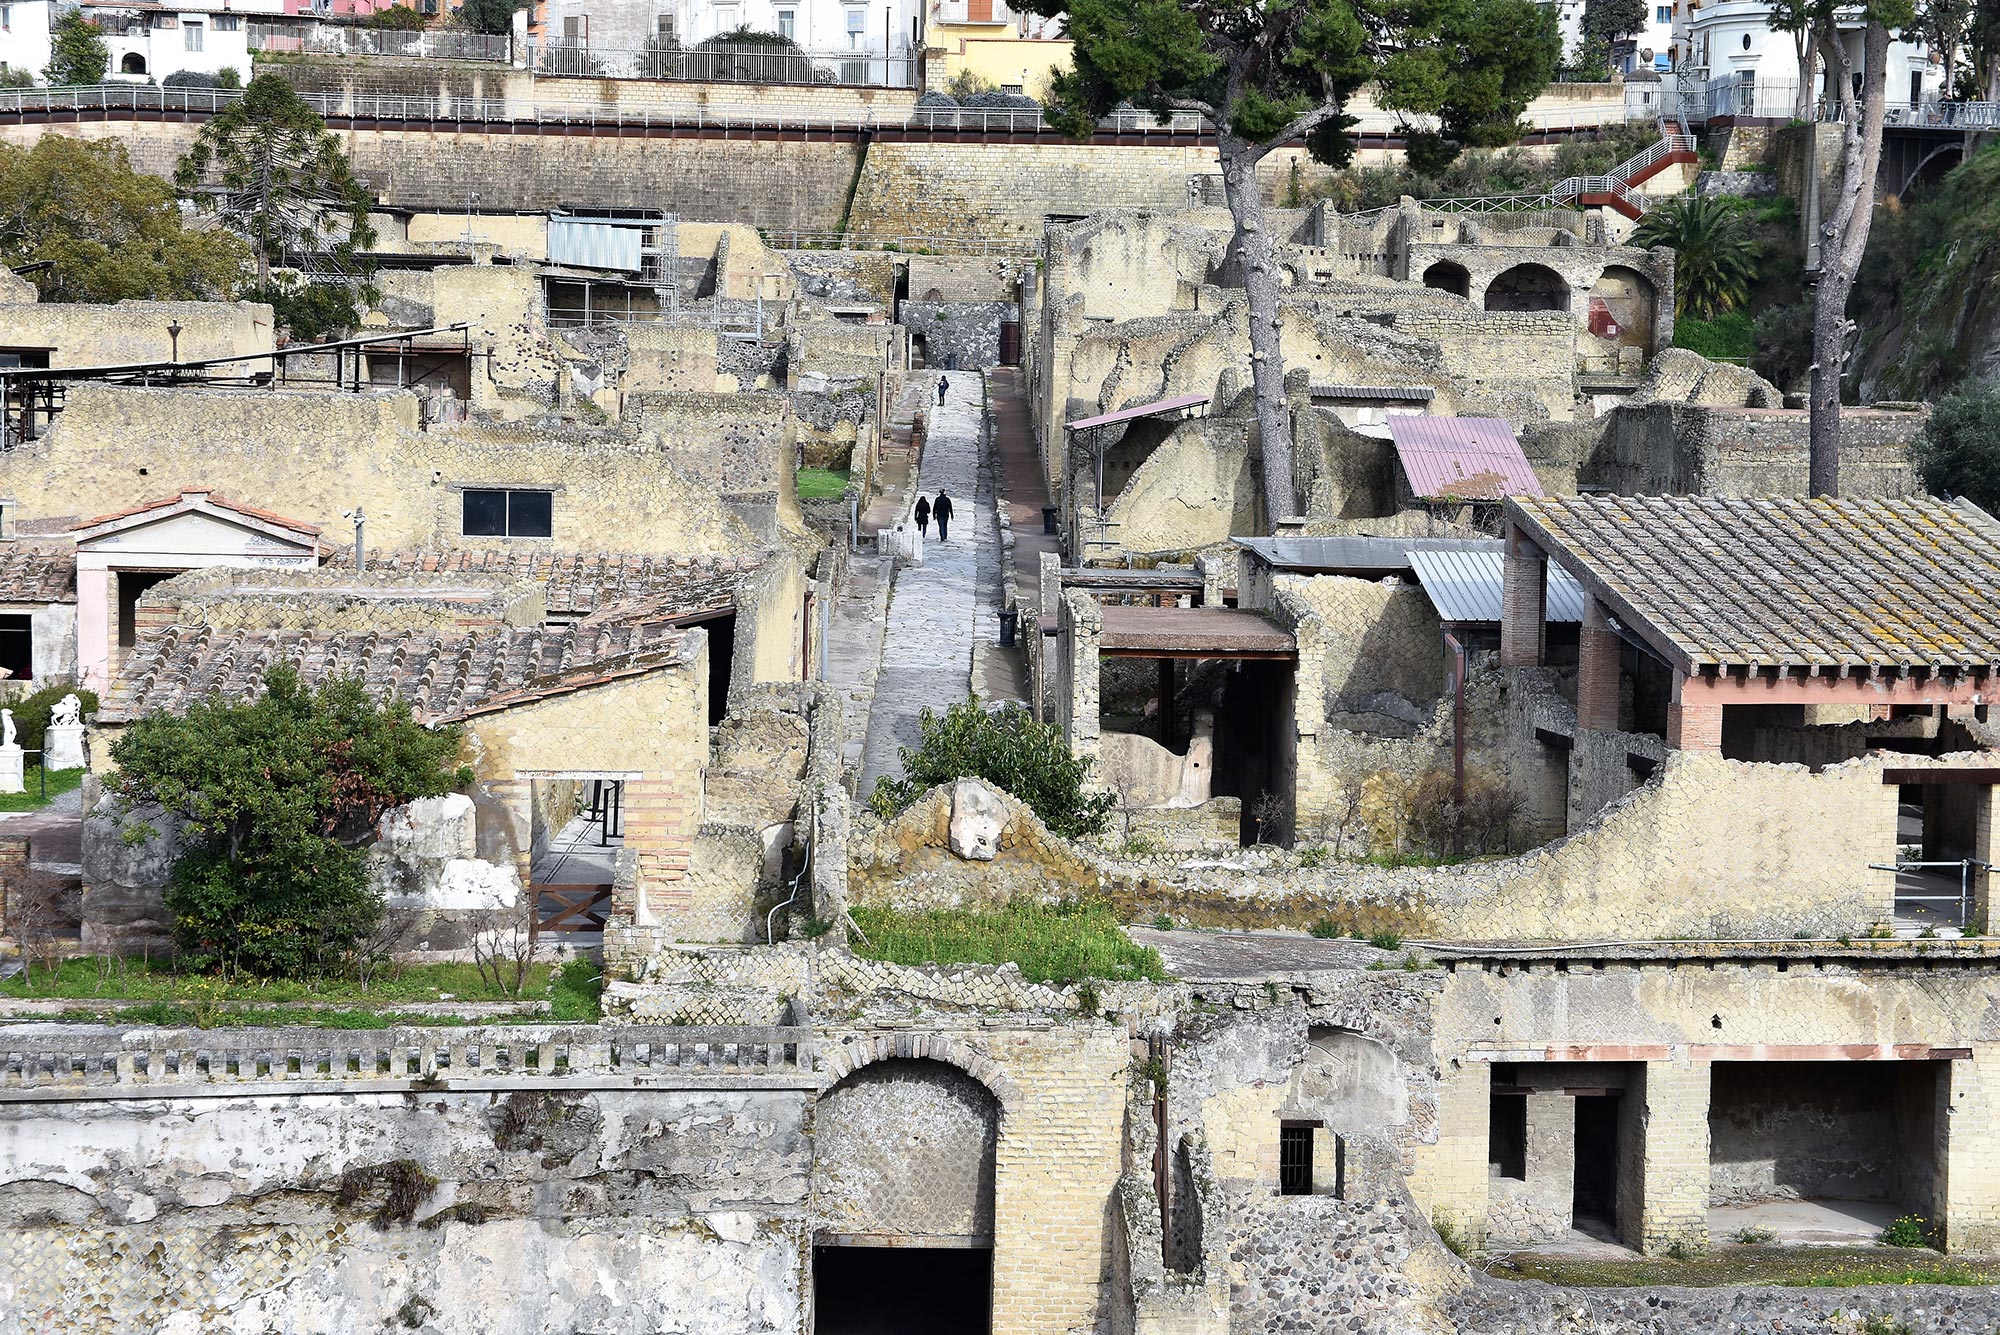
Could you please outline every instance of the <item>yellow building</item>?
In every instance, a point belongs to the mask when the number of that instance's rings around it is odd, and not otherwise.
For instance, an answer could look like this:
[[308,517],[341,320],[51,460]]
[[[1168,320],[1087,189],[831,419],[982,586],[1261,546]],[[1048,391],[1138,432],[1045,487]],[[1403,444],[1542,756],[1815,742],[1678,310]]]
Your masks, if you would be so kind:
[[1070,67],[1071,44],[1062,34],[1060,21],[1017,12],[1001,0],[934,0],[926,40],[926,85],[933,90],[944,90],[962,74],[970,74],[992,87],[1044,99],[1052,72]]

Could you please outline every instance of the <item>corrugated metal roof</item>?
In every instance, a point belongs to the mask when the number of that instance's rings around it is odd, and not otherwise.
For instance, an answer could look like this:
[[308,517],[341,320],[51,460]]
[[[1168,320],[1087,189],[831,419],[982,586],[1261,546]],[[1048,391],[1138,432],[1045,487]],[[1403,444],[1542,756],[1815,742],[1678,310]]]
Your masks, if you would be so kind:
[[1433,387],[1418,385],[1312,384],[1308,390],[1313,398],[1331,398],[1352,399],[1376,402],[1431,402],[1437,393]]
[[1151,416],[1160,416],[1206,406],[1211,396],[1204,394],[1190,394],[1120,409],[1109,413],[1068,422],[1066,426],[1071,430],[1109,425]]
[[635,272],[641,269],[642,229],[632,226],[620,226],[604,221],[581,221],[564,217],[551,217],[547,225],[548,257],[550,264]]
[[[1495,542],[1476,549],[1414,551],[1409,558],[1417,578],[1445,623],[1499,623],[1502,616],[1504,556],[1503,544]],[[1584,608],[1584,593],[1574,578],[1556,563],[1547,566],[1545,620],[1550,623],[1582,623]]]
[[1235,543],[1255,553],[1274,568],[1295,573],[1393,573],[1411,570],[1411,552],[1423,550],[1500,549],[1499,540],[1437,538],[1350,536],[1329,537],[1272,537],[1234,538]]
[[1458,500],[1497,500],[1510,495],[1539,497],[1544,493],[1509,424],[1504,419],[1425,416],[1390,417],[1389,429],[1412,494],[1421,499]]

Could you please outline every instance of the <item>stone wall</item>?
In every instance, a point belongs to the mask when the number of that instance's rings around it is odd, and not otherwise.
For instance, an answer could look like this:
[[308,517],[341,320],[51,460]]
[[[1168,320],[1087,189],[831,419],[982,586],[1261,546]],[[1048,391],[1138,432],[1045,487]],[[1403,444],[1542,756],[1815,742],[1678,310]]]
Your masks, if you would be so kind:
[[1019,321],[1019,308],[1013,301],[933,301],[907,300],[900,304],[899,321],[909,332],[914,356],[921,339],[923,365],[948,370],[982,370],[1001,364],[1001,323]]
[[929,1061],[893,1060],[862,1068],[825,1094],[817,1104],[814,1127],[814,1226],[825,1233],[876,1238],[991,1240],[994,1232],[994,1158],[1000,1108],[990,1092],[970,1076],[946,1064]]
[[[510,540],[461,534],[462,488],[527,486],[553,489],[554,544],[560,549],[677,553],[735,552],[756,545],[722,499],[681,473],[681,459],[700,460],[706,447],[663,448],[621,433],[545,423],[510,425],[477,424],[417,429],[417,397],[405,392],[346,394],[77,386],[48,435],[0,460],[0,477],[17,501],[23,531],[56,531],[75,521],[157,499],[185,487],[220,485],[227,498],[343,533],[342,512],[365,507],[371,547],[503,549]],[[738,429],[726,404],[703,419],[718,432]],[[676,440],[696,428],[680,422]]]
[[[1706,494],[1740,496],[1806,495],[1807,415],[1803,410],[1650,403],[1614,408],[1598,449],[1579,471],[1579,484],[1603,487],[1620,494]],[[1843,494],[1901,496],[1922,491],[1908,450],[1925,423],[1923,413],[1847,407],[1842,413],[1841,478]]]
[[[125,301],[114,304],[56,303],[0,304],[0,345],[10,349],[48,349],[51,368],[82,367],[167,361],[177,346],[167,327],[179,324],[178,357],[187,362],[271,351],[273,344],[273,318],[270,306],[252,302]],[[227,373],[241,375],[265,368],[264,364],[229,367]]]

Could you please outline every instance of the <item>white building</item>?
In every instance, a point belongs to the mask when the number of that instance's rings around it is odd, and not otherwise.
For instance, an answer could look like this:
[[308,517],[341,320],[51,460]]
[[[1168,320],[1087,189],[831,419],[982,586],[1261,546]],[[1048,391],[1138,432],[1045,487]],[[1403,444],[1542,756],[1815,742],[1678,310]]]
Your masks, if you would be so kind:
[[39,82],[52,54],[51,27],[55,17],[55,7],[51,0],[17,0],[11,3],[0,0],[0,64],[10,71],[26,71]]
[[224,0],[220,3],[168,4],[83,0],[82,11],[100,26],[109,52],[108,79],[159,82],[178,72],[218,75],[225,69],[233,69],[246,84],[251,76],[251,58],[248,43],[248,23],[283,14],[282,0]]
[[[1675,0],[1675,67],[1681,74],[1684,91],[1707,89],[1710,113],[1781,118],[1793,116],[1798,100],[1799,65],[1795,36],[1770,28],[1771,6],[1764,0]],[[1921,41],[1893,40],[1889,46],[1886,95],[1889,106],[1921,104],[1941,98],[1941,69],[1933,64]],[[1843,22],[1841,36],[1858,77],[1863,69],[1864,27],[1858,9],[1852,22]],[[1829,96],[1823,62],[1808,101]]]
[[[599,73],[614,76],[691,77],[727,82],[831,83],[912,86],[924,28],[924,0],[536,0],[532,8],[516,15],[517,32],[532,46],[531,64],[554,72]],[[797,45],[809,61],[763,47],[737,51],[705,46],[719,36],[744,30],[777,36]]]
[[[1648,69],[1664,72],[1671,68],[1670,50],[1674,32],[1674,0],[1648,0],[1647,18],[1643,27],[1614,45],[1611,55],[1611,68],[1617,74],[1632,74],[1635,70]],[[1555,7],[1566,61],[1576,59],[1583,43],[1582,29],[1583,0],[1551,0]]]

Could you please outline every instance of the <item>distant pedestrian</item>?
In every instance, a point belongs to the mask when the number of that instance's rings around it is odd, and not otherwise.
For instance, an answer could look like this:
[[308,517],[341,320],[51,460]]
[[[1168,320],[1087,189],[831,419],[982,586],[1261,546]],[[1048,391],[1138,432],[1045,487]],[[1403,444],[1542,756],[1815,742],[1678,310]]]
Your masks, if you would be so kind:
[[948,385],[948,377],[941,375],[937,387],[937,401],[940,406],[945,403]]
[[948,540],[948,526],[953,514],[953,506],[951,498],[941,489],[931,507],[931,516],[938,522],[941,543]]
[[920,533],[920,537],[927,537],[927,527],[931,516],[932,508],[928,498],[920,496],[914,508],[914,518]]

